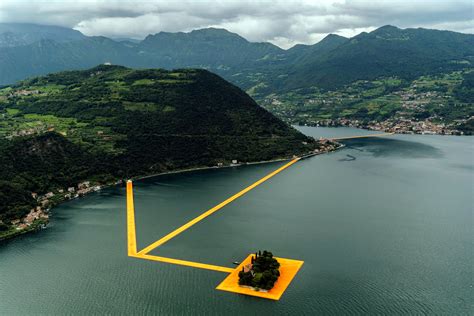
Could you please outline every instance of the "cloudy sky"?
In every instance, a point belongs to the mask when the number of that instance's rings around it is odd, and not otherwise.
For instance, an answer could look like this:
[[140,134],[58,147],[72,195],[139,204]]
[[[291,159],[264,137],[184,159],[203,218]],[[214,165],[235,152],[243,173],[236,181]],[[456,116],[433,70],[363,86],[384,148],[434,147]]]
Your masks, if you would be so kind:
[[0,0],[0,22],[23,22],[58,25],[75,28],[87,35],[100,35],[117,38],[124,37],[139,39],[161,31],[175,32],[207,27],[221,27],[237,33],[251,41],[268,41],[285,48],[298,43],[313,44],[321,39],[329,33],[334,33],[345,36],[352,36],[364,31],[370,31],[380,26],[389,24],[404,28],[409,27],[420,27],[452,30],[467,33],[474,33],[474,8],[471,0],[386,0],[382,1],[352,0],[288,0],[282,1],[238,0],[207,1],[199,0],[190,1],[168,0],[143,1],[107,0]]

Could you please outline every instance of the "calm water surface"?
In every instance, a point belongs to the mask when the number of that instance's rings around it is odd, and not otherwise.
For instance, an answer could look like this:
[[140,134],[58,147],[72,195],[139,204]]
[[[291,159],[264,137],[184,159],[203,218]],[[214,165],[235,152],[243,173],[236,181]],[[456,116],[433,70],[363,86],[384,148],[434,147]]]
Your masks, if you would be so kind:
[[[160,255],[226,266],[230,266],[257,249],[269,249],[279,256],[304,260],[304,265],[280,301],[276,302],[214,290],[227,274],[131,258],[126,257],[125,194],[124,188],[112,188],[57,207],[48,229],[0,245],[0,315],[47,314],[152,314],[169,315],[182,314],[205,315],[265,314],[298,315],[331,314],[473,314],[473,204],[474,158],[473,138],[457,137],[396,135],[384,138],[346,141],[346,149],[299,162],[285,171],[153,252]],[[278,167],[281,163],[160,176],[135,183],[135,197],[139,247],[144,247]],[[314,136],[348,136],[368,132],[353,129],[301,128],[307,134]]]

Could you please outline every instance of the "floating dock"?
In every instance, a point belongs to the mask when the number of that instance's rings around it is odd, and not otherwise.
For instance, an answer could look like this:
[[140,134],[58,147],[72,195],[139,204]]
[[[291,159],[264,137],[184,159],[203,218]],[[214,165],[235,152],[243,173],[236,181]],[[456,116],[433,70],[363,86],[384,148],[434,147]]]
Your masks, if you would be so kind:
[[[172,258],[157,256],[148,253],[167,242],[188,229],[231,203],[299,161],[301,156],[290,161],[264,177],[205,212],[173,231],[141,250],[137,250],[136,232],[135,213],[133,195],[133,184],[131,180],[127,181],[127,233],[128,255],[130,257],[185,266],[227,273],[230,273],[216,289],[221,290],[275,300],[279,300],[303,264],[303,261],[295,260],[291,259],[277,258],[280,263],[280,276],[274,287],[267,292],[259,292],[247,288],[243,288],[238,285],[238,274],[241,270],[242,266],[250,262],[251,255],[241,262],[238,267],[226,267]],[[387,133],[383,134],[378,134],[337,138],[331,140],[340,140],[357,138],[378,137],[391,135],[394,133]]]
[[215,288],[219,290],[258,297],[275,300],[279,300],[299,270],[302,266],[304,262],[299,260],[288,259],[275,257],[275,258],[280,264],[280,276],[272,289],[267,292],[261,292],[239,286],[238,282],[239,278],[238,274],[242,269],[242,267],[250,263],[251,263],[251,257],[256,255],[251,253],[247,258],[224,279],[222,283]]
[[127,222],[128,256],[130,257],[173,264],[214,271],[228,273],[229,275],[216,289],[242,294],[256,296],[269,299],[278,300],[282,295],[302,265],[303,261],[288,259],[276,258],[280,263],[280,276],[273,289],[268,292],[259,292],[244,288],[238,287],[238,273],[241,269],[242,265],[250,262],[250,256],[245,259],[238,267],[226,267],[172,258],[150,255],[151,251],[162,245],[204,219],[223,208],[230,203],[241,197],[263,183],[289,167],[299,161],[301,158],[295,158],[289,162],[222,202],[175,230],[141,250],[137,252],[135,213],[133,197],[133,184],[131,180],[127,181]]

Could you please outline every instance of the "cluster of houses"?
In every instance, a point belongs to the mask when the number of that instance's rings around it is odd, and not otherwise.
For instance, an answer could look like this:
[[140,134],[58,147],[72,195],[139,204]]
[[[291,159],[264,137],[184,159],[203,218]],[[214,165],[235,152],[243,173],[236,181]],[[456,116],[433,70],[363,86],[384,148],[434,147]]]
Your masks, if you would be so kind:
[[32,197],[40,204],[35,208],[31,209],[29,213],[24,218],[11,221],[11,224],[15,226],[17,230],[22,230],[29,227],[37,220],[44,219],[42,220],[48,221],[49,217],[49,208],[55,203],[66,200],[73,199],[86,195],[86,194],[100,190],[102,187],[98,185],[91,185],[90,181],[85,181],[78,184],[77,187],[69,187],[66,189],[59,189],[55,192],[49,192],[43,195],[39,195],[33,192]]
[[[229,165],[230,166],[238,166],[241,164],[237,161],[239,160],[233,159]],[[217,163],[217,167],[223,167],[226,165],[222,162],[218,162],[220,163]]]
[[463,135],[463,132],[456,129],[456,124],[461,124],[470,119],[473,119],[473,117],[463,120],[459,120],[453,123],[449,124],[434,122],[428,119],[418,121],[401,117],[396,117],[382,121],[375,121],[365,122],[361,120],[345,119],[324,120],[316,121],[315,126],[323,126],[334,127],[341,126],[359,128],[387,132],[405,134],[445,135]]
[[369,129],[390,132],[406,134],[416,134],[439,135],[461,135],[464,133],[456,129],[453,125],[449,125],[442,123],[436,123],[429,120],[417,121],[406,119],[393,119],[380,122],[375,122],[367,127]]
[[12,221],[11,224],[15,226],[17,230],[23,230],[29,227],[37,220],[42,219],[46,221],[50,218],[47,212],[41,206],[37,206],[36,208],[31,209],[29,213],[22,219],[17,219]]
[[284,106],[285,103],[273,96],[264,100],[264,104],[270,109],[291,123],[295,123],[313,126],[347,126],[388,132],[414,134],[464,135],[457,127],[473,118],[466,118],[448,123],[428,109],[435,107],[442,108],[447,106],[455,101],[452,95],[442,91],[447,86],[425,86],[415,83],[408,87],[387,94],[398,106],[396,113],[389,119],[382,121],[365,121],[352,118],[326,119],[322,120],[316,117],[318,111],[312,112],[313,108],[329,108],[333,106],[342,105],[346,101],[350,102],[359,101],[363,98],[361,92],[365,90],[364,85],[370,83],[367,81],[361,81],[362,86],[353,88],[349,87],[344,91],[337,91],[315,96],[310,99],[304,99],[292,102],[302,106],[288,107]]
[[37,134],[44,132],[46,129],[43,125],[39,125],[39,126],[29,128],[21,130],[15,131],[13,131],[10,135],[5,138],[10,139],[14,137],[22,136],[26,136],[30,135]]
[[26,90],[22,89],[24,90],[16,90],[11,92],[8,96],[8,97],[23,96],[36,95],[40,93],[40,91],[38,90]]
[[67,199],[65,200],[74,199],[83,196],[91,192],[99,191],[102,187],[98,185],[91,185],[90,181],[85,181],[78,184],[77,187],[69,187],[66,189],[59,189],[56,194],[52,192],[48,192],[38,200],[42,202],[47,204],[51,201],[49,200],[59,194],[59,200]]

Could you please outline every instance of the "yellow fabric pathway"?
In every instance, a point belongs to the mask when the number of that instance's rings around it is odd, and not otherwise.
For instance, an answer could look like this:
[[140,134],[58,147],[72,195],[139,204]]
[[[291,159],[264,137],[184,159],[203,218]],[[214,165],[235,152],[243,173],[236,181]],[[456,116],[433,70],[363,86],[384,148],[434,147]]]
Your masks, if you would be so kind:
[[133,186],[132,181],[128,180],[127,183],[127,224],[128,256],[132,256],[137,254],[136,234],[135,215],[134,209],[133,190]]
[[229,198],[190,221],[169,234],[140,251],[137,253],[136,236],[136,230],[133,195],[133,186],[131,181],[127,181],[127,225],[128,247],[128,255],[132,257],[175,264],[216,271],[230,273],[236,269],[231,268],[195,262],[177,259],[149,255],[148,253],[194,225],[250,191],[256,187],[297,162],[301,158],[295,158],[286,164]]
[[216,212],[233,201],[237,199],[256,187],[274,176],[298,161],[301,158],[296,158],[269,174],[236,194],[217,205],[172,232],[137,253],[140,254],[146,254],[168,241],[197,223]]
[[150,260],[152,261],[156,261],[174,264],[179,265],[187,266],[209,270],[211,270],[221,272],[229,273],[233,272],[235,268],[231,268],[214,265],[195,262],[183,260],[164,257],[145,254],[146,255],[142,255],[138,254],[132,257]]

